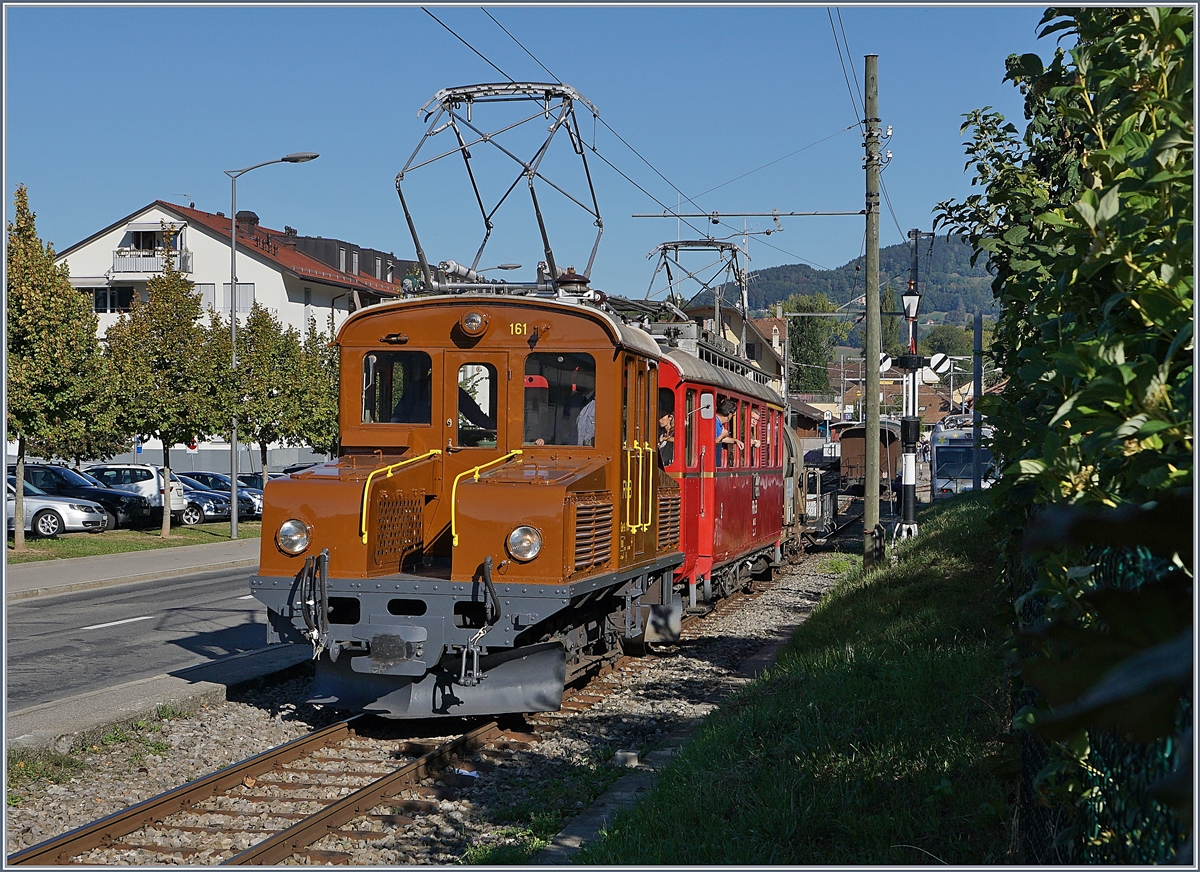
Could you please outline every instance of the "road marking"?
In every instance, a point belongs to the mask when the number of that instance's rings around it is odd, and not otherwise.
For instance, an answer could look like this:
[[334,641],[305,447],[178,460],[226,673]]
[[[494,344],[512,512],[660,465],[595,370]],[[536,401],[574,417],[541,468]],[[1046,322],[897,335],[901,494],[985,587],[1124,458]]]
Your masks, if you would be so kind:
[[241,600],[245,600],[254,599],[254,595],[245,595],[247,596],[242,596],[237,599]]
[[154,619],[152,615],[133,618],[93,625],[80,628],[82,630],[91,630],[105,628],[130,623]]

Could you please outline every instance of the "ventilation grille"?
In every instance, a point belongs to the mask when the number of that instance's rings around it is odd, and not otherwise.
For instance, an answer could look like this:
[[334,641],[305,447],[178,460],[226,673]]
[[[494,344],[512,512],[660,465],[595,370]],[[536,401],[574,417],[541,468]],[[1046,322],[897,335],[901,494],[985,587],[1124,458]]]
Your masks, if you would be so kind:
[[658,529],[657,550],[662,551],[677,547],[680,540],[681,506],[681,497],[677,488],[669,491],[660,491],[658,502]]
[[423,499],[420,491],[402,492],[392,496],[385,490],[377,500],[374,527],[369,532],[375,543],[373,558],[375,564],[381,566],[398,563],[409,553],[423,544]]
[[588,502],[575,504],[575,529],[574,568],[576,572],[605,564],[610,560],[612,551],[612,535],[613,507],[611,503]]

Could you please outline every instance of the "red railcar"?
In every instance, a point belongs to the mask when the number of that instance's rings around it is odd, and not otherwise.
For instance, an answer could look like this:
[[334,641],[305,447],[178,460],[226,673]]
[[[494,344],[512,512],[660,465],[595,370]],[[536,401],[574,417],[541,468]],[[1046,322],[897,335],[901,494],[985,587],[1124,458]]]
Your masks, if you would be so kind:
[[[780,557],[784,510],[784,463],[783,408],[779,396],[768,387],[678,350],[666,353],[659,368],[660,418],[670,409],[676,424],[665,470],[680,483],[682,502],[681,544],[686,560],[676,571],[676,582],[686,585],[690,604],[726,595],[755,576],[765,576]],[[718,416],[722,405],[731,410],[727,420],[728,436],[736,441],[717,442]]]

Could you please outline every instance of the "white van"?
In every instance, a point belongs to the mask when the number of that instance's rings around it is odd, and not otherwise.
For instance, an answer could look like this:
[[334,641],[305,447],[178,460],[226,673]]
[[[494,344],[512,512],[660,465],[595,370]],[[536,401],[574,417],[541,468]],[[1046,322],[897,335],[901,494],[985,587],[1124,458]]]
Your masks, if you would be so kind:
[[[163,472],[161,467],[148,464],[97,464],[86,468],[85,472],[111,487],[139,494],[147,498],[152,508],[162,509],[163,503]],[[178,521],[188,504],[182,484],[177,480],[170,483],[170,512]]]

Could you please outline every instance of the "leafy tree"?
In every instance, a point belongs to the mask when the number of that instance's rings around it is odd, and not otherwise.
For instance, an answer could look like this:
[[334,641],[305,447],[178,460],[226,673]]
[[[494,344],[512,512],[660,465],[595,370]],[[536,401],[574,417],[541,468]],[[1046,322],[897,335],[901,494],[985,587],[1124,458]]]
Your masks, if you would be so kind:
[[104,368],[97,340],[97,319],[87,297],[71,286],[66,265],[56,266],[53,246],[39,239],[25,186],[19,185],[14,196],[14,220],[7,225],[7,437],[17,441],[15,550],[24,550],[24,465],[27,452],[46,453],[85,437],[95,415],[106,409]]
[[[828,370],[836,344],[848,334],[850,326],[833,317],[802,317],[789,319],[789,391],[827,393],[831,391]],[[810,295],[795,295],[784,302],[784,312],[829,313],[837,308],[822,294]]]
[[930,328],[927,334],[921,339],[919,347],[924,355],[932,355],[938,353],[943,353],[953,356],[972,355],[974,346],[973,331],[969,331],[950,324],[942,324]]
[[301,371],[300,382],[303,386],[299,424],[295,434],[299,440],[317,452],[337,456],[339,449],[339,362],[337,345],[332,344],[333,320],[330,314],[328,334],[318,331],[315,318],[310,318],[301,353]]
[[[1130,509],[1149,502],[1190,504],[1194,464],[1193,404],[1194,306],[1193,217],[1193,11],[1192,7],[1048,9],[1040,36],[1060,33],[1077,39],[1070,52],[1059,48],[1048,66],[1034,54],[1009,57],[1007,76],[1025,94],[1025,135],[988,107],[968,114],[963,130],[972,132],[965,148],[981,193],[940,204],[937,222],[965,238],[994,276],[992,288],[1001,310],[990,352],[1007,380],[1000,396],[983,398],[980,406],[996,426],[994,451],[1006,460],[1004,476],[991,491],[998,523],[1015,532],[1008,567],[1020,609],[1069,625],[1056,639],[1043,634],[1036,655],[1024,661],[1025,675],[1048,693],[1059,714],[1026,709],[1017,718],[1036,727],[1063,723],[1063,713],[1089,710],[1077,693],[1106,694],[1106,718],[1086,718],[1087,725],[1139,722],[1145,708],[1135,694],[1113,695],[1109,669],[1121,670],[1125,687],[1147,688],[1159,677],[1127,647],[1114,617],[1123,611],[1095,591],[1095,555],[1074,546],[1059,546],[1039,555],[1033,582],[1026,581],[1018,548],[1020,531],[1042,529],[1060,503],[1078,512],[1105,507]],[[1077,808],[1105,798],[1086,786],[1088,736],[1057,745],[1054,782]],[[1092,862],[1150,862],[1138,850],[1160,838],[1153,827],[1136,823],[1114,838],[1078,850]],[[1151,598],[1138,629],[1169,626],[1176,604]],[[1081,629],[1107,627],[1108,635],[1098,647]],[[1191,808],[1190,774],[1180,796]]]
[[259,442],[261,469],[266,470],[268,445],[273,442],[288,442],[295,439],[301,427],[300,420],[305,413],[300,338],[294,327],[284,329],[280,320],[256,301],[237,334],[238,354],[236,378],[239,393],[238,412],[239,425],[249,440]]
[[[175,265],[168,240],[166,247],[167,259],[163,272],[147,282],[147,301],[135,298],[130,312],[111,325],[106,334],[116,380],[124,400],[123,416],[127,427],[144,438],[157,437],[163,442],[163,469],[169,480],[171,446],[221,430],[221,382],[228,381],[226,359],[218,358],[206,345],[210,333],[201,324],[201,295]],[[162,537],[170,537],[169,495],[164,495]],[[164,235],[171,235],[164,225]]]
[[[907,352],[907,322],[899,316],[893,315],[883,315],[884,312],[899,312],[901,304],[890,282],[885,285],[880,305],[881,317],[881,343],[882,351],[893,357]],[[903,337],[901,336],[902,324],[904,329]]]

